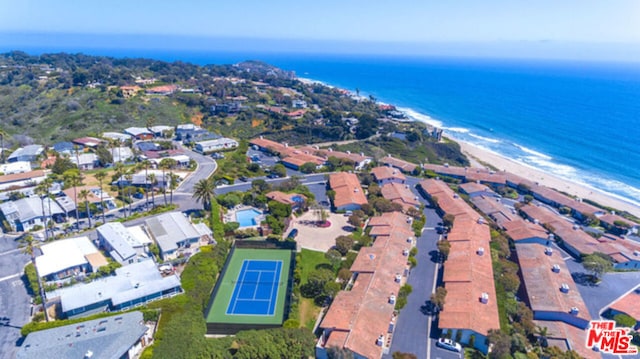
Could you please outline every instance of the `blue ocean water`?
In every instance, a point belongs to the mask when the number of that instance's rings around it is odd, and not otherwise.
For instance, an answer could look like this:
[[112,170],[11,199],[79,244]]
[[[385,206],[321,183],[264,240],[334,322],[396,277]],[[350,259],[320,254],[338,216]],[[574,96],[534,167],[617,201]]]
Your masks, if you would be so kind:
[[[202,64],[234,63],[249,59],[261,60],[294,72],[300,77],[308,78],[353,91],[359,89],[362,94],[374,96],[382,102],[394,104],[416,119],[442,127],[452,137],[470,142],[528,165],[609,193],[637,204],[640,200],[640,156],[637,143],[640,138],[640,64],[474,59],[376,57],[368,56],[304,55],[269,53],[244,53],[95,49],[73,49],[77,52],[120,57],[145,57],[171,61],[178,60]],[[46,53],[46,49],[27,49],[31,53]]]

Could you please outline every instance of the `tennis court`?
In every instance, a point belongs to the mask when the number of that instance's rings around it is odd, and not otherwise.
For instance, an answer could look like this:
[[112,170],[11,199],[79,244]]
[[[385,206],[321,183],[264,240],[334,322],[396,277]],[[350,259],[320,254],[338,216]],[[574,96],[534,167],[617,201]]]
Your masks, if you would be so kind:
[[214,290],[206,316],[207,325],[219,333],[243,326],[247,329],[258,328],[262,326],[274,326],[281,325],[286,316],[285,307],[291,279],[292,259],[295,255],[294,251],[286,249],[234,248]]
[[282,261],[268,260],[244,260],[239,274],[235,283],[235,287],[226,311],[226,315],[265,315],[270,316],[274,315],[277,298],[282,266]]

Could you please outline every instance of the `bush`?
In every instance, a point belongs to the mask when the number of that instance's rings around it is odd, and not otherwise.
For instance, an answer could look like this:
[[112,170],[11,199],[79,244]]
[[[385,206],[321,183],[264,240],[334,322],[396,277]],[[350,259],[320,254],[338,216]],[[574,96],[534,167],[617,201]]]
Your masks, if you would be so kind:
[[354,243],[354,239],[352,237],[348,236],[340,236],[336,238],[336,247],[335,245],[336,250],[342,254],[343,256],[347,254],[353,247]]
[[621,313],[614,316],[613,319],[616,322],[617,326],[628,328],[634,328],[636,324],[636,320],[632,317],[626,314]]

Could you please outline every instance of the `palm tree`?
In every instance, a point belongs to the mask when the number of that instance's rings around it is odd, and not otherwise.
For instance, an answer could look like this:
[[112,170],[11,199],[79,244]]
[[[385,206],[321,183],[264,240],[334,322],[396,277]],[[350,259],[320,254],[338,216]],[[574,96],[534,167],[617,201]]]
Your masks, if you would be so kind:
[[155,185],[157,182],[156,176],[155,173],[151,173],[147,175],[147,179],[149,183],[152,197],[153,206],[155,209]]
[[4,150],[5,152],[4,145],[4,140],[7,135],[7,133],[2,129],[0,129],[0,163],[4,163],[4,159],[5,155]]
[[48,314],[46,308],[46,298],[44,288],[36,264],[36,250],[35,250],[38,246],[38,244],[30,234],[26,234],[21,240],[21,244],[22,252],[29,255],[31,258],[31,262],[34,267],[36,274],[39,289],[39,293],[42,300],[43,309],[44,313],[45,321],[48,322],[49,320]]
[[145,170],[145,189],[148,189],[145,191],[146,201],[147,205],[148,203],[149,195],[148,190],[149,186],[148,185],[149,178],[148,169],[150,165],[150,161],[148,160],[143,160],[140,164]]
[[193,198],[198,202],[202,202],[204,210],[211,210],[211,202],[215,195],[215,185],[212,179],[202,179],[194,185],[193,194]]
[[127,189],[128,195],[128,197],[129,215],[133,214],[132,213],[131,204],[132,206],[131,192],[133,176],[133,170],[129,170],[125,173],[125,177],[128,183]]
[[169,174],[170,184],[170,204],[173,204],[173,192],[177,187],[179,177],[180,178],[177,174],[171,173]]
[[165,207],[167,204],[167,200],[166,193],[167,185],[171,184],[170,183],[170,179],[168,182],[166,174],[166,170],[172,170],[176,163],[176,161],[170,158],[166,158],[160,161],[159,167],[162,169],[163,190],[164,199]]
[[79,197],[84,200],[85,207],[86,213],[88,220],[89,227],[91,227],[91,216],[88,199],[90,195],[90,191],[86,189],[82,189],[79,194]]
[[105,171],[100,171],[95,174],[95,178],[99,181],[100,191],[100,204],[102,215],[103,223],[106,223],[106,219],[105,214],[103,196],[103,182],[107,175]]
[[79,212],[77,204],[78,203],[77,198],[77,186],[81,184],[83,179],[78,169],[73,169],[65,172],[63,176],[64,176],[65,182],[67,187],[72,186],[74,189],[74,202],[76,205],[76,222],[77,230],[80,231],[79,224]]
[[124,176],[125,170],[124,165],[120,162],[119,162],[115,164],[115,173],[118,183],[119,190],[120,194],[120,198],[123,203],[123,208],[126,218],[126,210],[124,198],[124,187],[122,183],[122,177]]
[[539,337],[538,342],[541,347],[547,347],[548,345],[547,339],[548,333],[548,329],[547,327],[543,327],[537,326],[536,329],[536,333]]
[[[48,200],[48,188],[47,183],[44,181],[37,185],[34,191],[39,197],[41,199],[42,215],[44,224],[45,234],[45,241],[48,241],[49,237],[48,236],[47,215],[45,212],[44,199],[47,198]],[[49,212],[50,216],[51,212]]]

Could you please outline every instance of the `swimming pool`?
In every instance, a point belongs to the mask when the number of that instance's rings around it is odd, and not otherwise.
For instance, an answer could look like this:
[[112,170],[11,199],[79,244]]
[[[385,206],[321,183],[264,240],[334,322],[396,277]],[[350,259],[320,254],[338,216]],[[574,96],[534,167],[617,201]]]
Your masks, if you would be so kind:
[[263,213],[255,209],[252,208],[250,209],[241,210],[236,212],[236,219],[240,226],[240,228],[245,227],[249,227],[258,225],[259,223],[257,219]]

